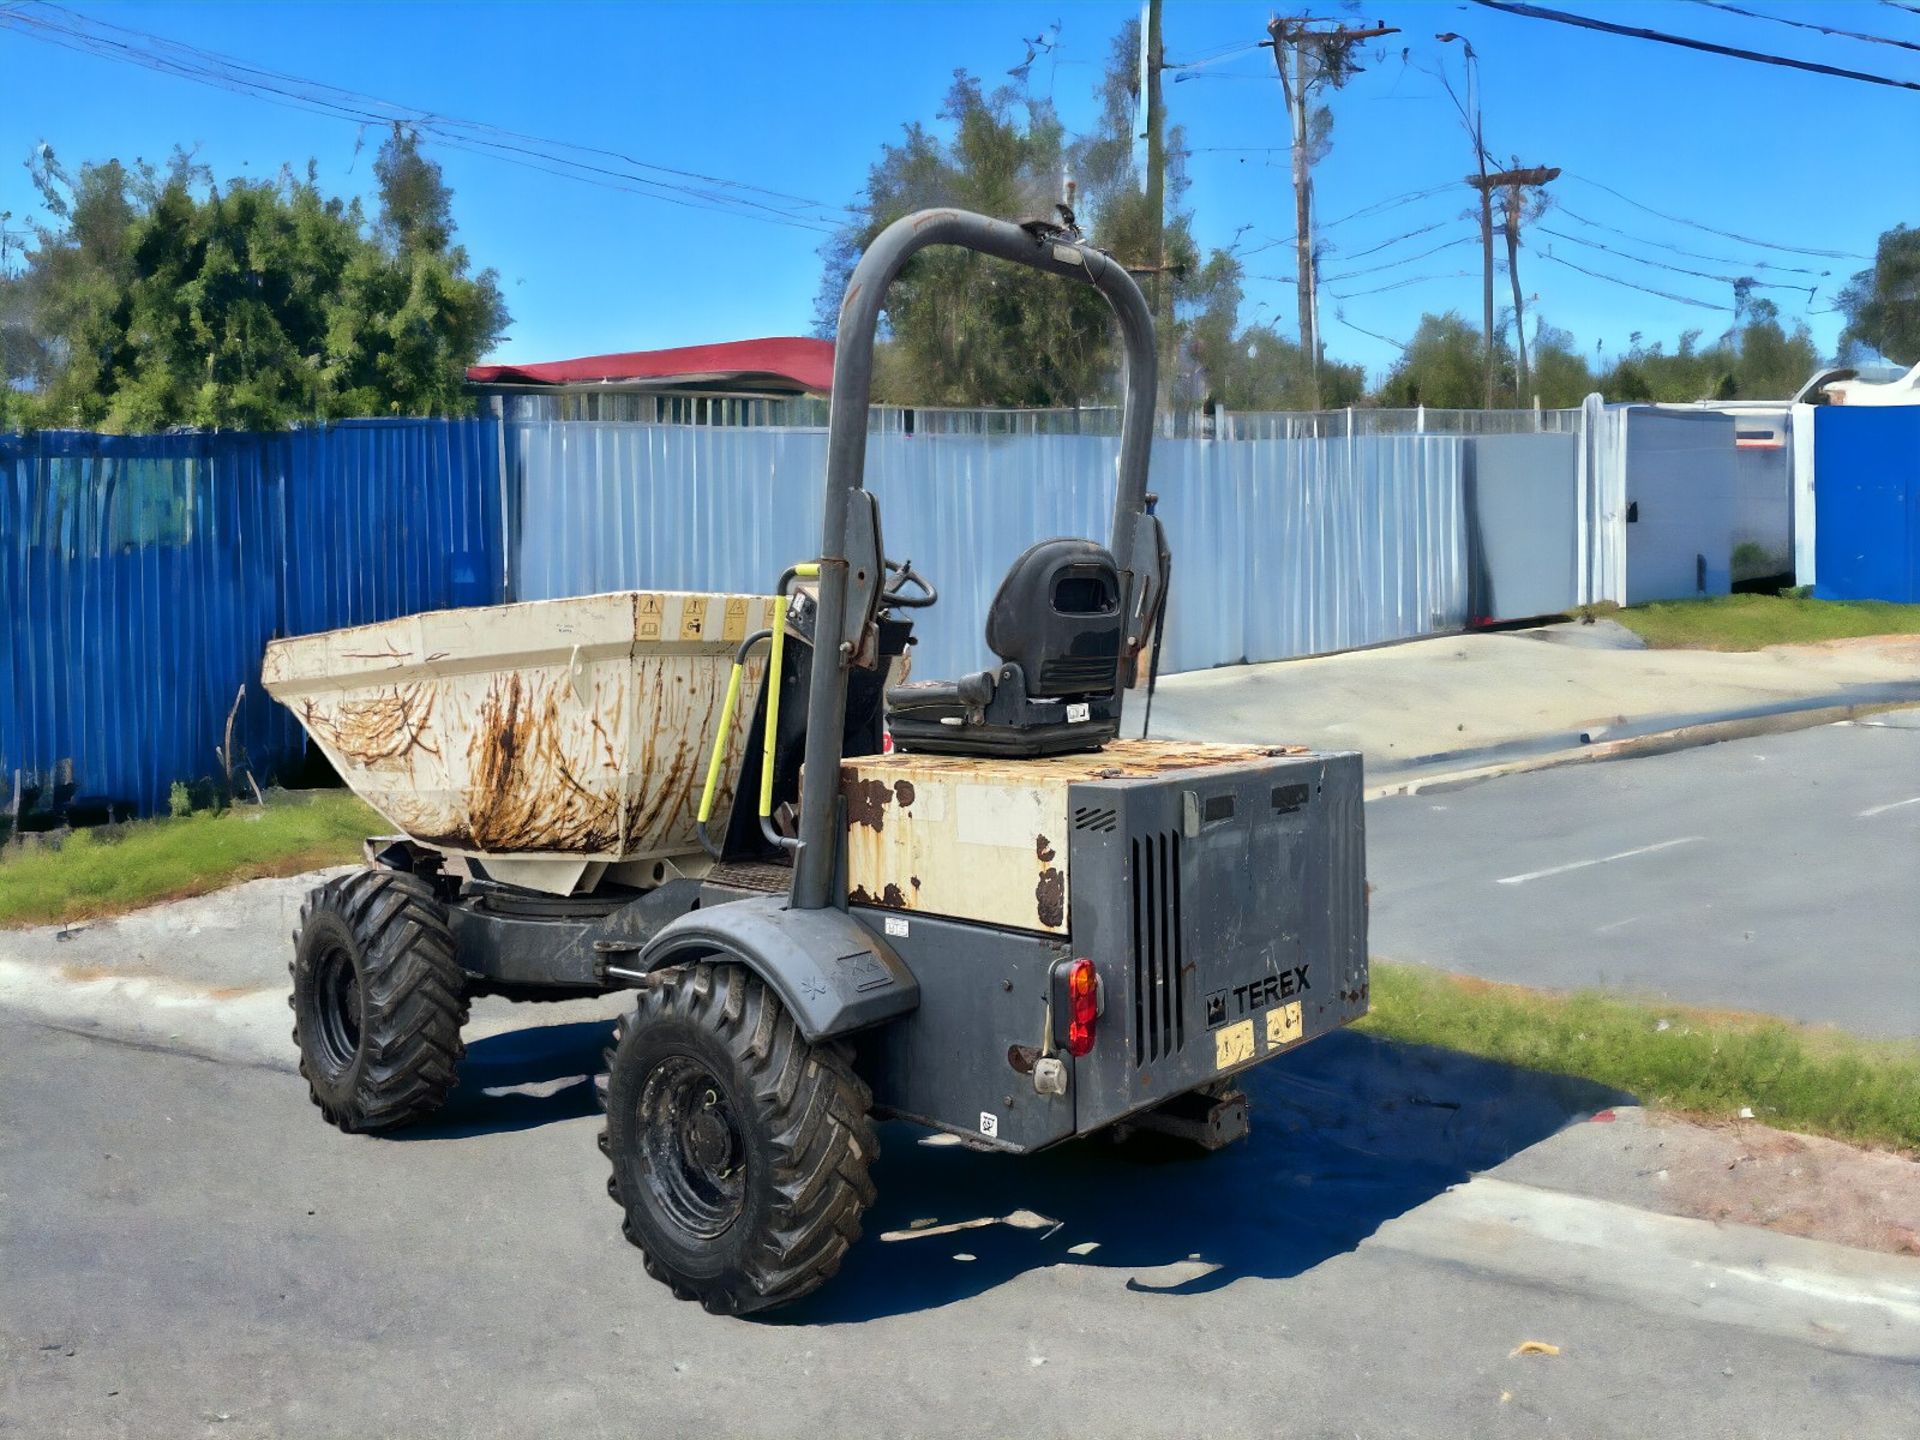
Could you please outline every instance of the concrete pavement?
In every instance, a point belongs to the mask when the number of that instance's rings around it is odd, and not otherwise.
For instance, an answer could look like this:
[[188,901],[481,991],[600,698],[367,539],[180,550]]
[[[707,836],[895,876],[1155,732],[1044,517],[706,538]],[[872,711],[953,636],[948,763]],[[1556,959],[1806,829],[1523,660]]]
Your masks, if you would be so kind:
[[1502,981],[1563,989],[1597,987],[1830,1023],[1867,1035],[1920,1037],[1920,980],[1913,937],[1920,935],[1920,729],[1903,713],[1880,720],[1763,737],[1622,762],[1551,770],[1438,793],[1382,799],[1367,807],[1373,953]]
[[[1642,1162],[1620,1143],[1628,1127],[1579,1124],[1607,1095],[1436,1053],[1337,1036],[1254,1073],[1254,1139],[1206,1160],[1161,1164],[1087,1145],[1026,1159],[976,1154],[887,1126],[866,1237],[834,1285],[803,1306],[756,1322],[710,1317],[644,1278],[604,1196],[586,1071],[604,1026],[485,1041],[448,1121],[395,1141],[341,1136],[321,1125],[292,1077],[75,1037],[0,1016],[0,1417],[11,1434],[46,1436],[924,1435],[1648,1436],[1912,1435],[1920,1341],[1920,1262],[1667,1215],[1595,1194],[1589,1175]],[[1558,1356],[1513,1354],[1530,1339],[1560,1347]]]
[[[866,1236],[833,1286],[799,1308],[754,1322],[711,1318],[646,1280],[605,1199],[589,1079],[621,997],[557,1007],[480,1003],[461,1089],[441,1121],[394,1140],[342,1136],[322,1126],[293,1075],[284,998],[286,938],[307,880],[268,881],[70,932],[9,932],[0,946],[0,1434],[265,1436],[669,1434],[1109,1434],[1911,1436],[1920,1425],[1920,1260],[1700,1219],[1750,1213],[1692,1193],[1753,1162],[1752,1146],[1695,1128],[1663,1132],[1595,1086],[1343,1034],[1254,1073],[1255,1138],[1207,1161],[1166,1163],[1083,1144],[1027,1160],[978,1154],[890,1125]],[[1911,968],[1888,939],[1920,933],[1910,866],[1920,842],[1920,713],[1874,721],[1370,804],[1375,952],[1545,985],[1603,983],[1910,1034]],[[1894,1216],[1870,1205],[1858,1234],[1888,1250],[1915,1225],[1911,1204]],[[1558,1356],[1512,1354],[1528,1339],[1560,1346]],[[1849,1151],[1834,1165],[1905,1165]]]
[[[1599,739],[1678,728],[1728,716],[1755,716],[1790,709],[1920,703],[1920,636],[1880,637],[1739,653],[1621,648],[1624,628],[1604,620],[1591,627],[1573,623],[1527,631],[1446,636],[1349,653],[1162,677],[1153,703],[1152,732],[1166,737],[1254,743],[1294,743],[1364,752],[1370,781],[1417,770],[1455,770],[1581,748],[1584,736]],[[1143,706],[1130,705],[1128,724],[1138,724]]]
[[[183,1053],[277,1069],[294,1069],[287,1001],[291,938],[307,890],[342,871],[336,868],[293,877],[249,881],[220,891],[111,918],[73,925],[0,930],[0,1006],[81,1033],[98,1033]],[[611,1018],[627,1000],[619,995],[529,1008],[494,996],[475,1000],[465,1033],[470,1041],[529,1026]]]

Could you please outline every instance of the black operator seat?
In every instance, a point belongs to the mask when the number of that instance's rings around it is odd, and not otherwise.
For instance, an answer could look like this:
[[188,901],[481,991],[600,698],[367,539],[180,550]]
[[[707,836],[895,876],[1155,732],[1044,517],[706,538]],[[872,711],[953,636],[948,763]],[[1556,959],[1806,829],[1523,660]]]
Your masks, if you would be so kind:
[[949,681],[923,681],[887,689],[888,727],[897,748],[908,751],[969,755],[1027,757],[1097,749],[1117,735],[1121,701],[1121,667],[1125,619],[1120,572],[1110,551],[1086,539],[1054,538],[1032,545],[1013,562],[989,609],[985,638],[999,665]]

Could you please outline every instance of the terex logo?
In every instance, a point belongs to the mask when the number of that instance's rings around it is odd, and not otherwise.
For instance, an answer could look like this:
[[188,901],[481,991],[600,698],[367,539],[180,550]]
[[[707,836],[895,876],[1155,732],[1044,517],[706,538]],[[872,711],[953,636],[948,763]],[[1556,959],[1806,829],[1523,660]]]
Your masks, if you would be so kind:
[[1235,987],[1211,992],[1206,997],[1206,1023],[1210,1028],[1224,1023],[1228,1017],[1230,996],[1234,1015],[1243,1016],[1297,996],[1309,990],[1308,966],[1300,965],[1283,974],[1273,975]]

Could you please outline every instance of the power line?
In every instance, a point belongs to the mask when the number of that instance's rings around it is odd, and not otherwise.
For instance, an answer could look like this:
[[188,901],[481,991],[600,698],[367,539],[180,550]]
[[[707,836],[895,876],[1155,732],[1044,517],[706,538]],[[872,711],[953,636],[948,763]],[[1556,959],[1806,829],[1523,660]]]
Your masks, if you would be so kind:
[[[1330,253],[1338,254],[1345,260],[1355,260],[1439,228],[1449,222],[1442,220],[1396,235],[1366,249],[1343,255],[1337,247],[1328,247]],[[1299,238],[1297,234],[1283,237],[1262,236],[1263,243],[1238,254],[1238,259],[1247,259],[1274,248],[1296,244]],[[1322,224],[1319,229],[1323,231],[1332,227]],[[1349,220],[1356,216],[1342,217]]]
[[1718,312],[1726,310],[1730,307],[1664,291],[1590,269],[1556,255],[1550,250],[1542,252],[1543,258],[1592,277],[1674,302]]
[[1744,282],[1758,288],[1780,289],[1806,294],[1811,302],[1817,287],[1706,272],[1634,255],[1601,242],[1561,232],[1537,223],[1535,228],[1556,238],[1597,250],[1653,268],[1697,278],[1703,278],[1731,285]]
[[1238,258],[1247,259],[1271,249],[1283,246],[1291,246],[1297,242],[1298,235],[1283,238],[1266,237],[1265,242],[1246,251],[1241,253]]
[[1336,283],[1412,263],[1449,249],[1465,244],[1477,243],[1477,236],[1461,236],[1412,255],[1332,276],[1325,277],[1328,283]]
[[1440,220],[1390,238],[1366,249],[1342,255],[1342,258],[1350,261],[1361,258],[1439,228],[1449,222]]
[[[1183,62],[1163,62],[1162,68],[1169,70],[1199,71],[1209,66],[1253,52],[1263,47],[1257,42],[1231,42],[1213,51],[1202,52],[1197,58]],[[1266,78],[1262,76],[1252,78]]]
[[[242,72],[398,112],[401,120],[431,122],[616,160],[662,174],[790,201],[811,208],[852,212],[803,197],[745,182],[642,160],[611,149],[569,141],[533,136],[484,122],[466,120],[419,109],[341,87],[258,66],[221,53],[68,11],[49,0],[26,0],[38,8],[56,11],[67,18],[66,32],[78,38],[87,39],[86,26],[108,29],[155,46],[149,66],[190,79],[200,79],[204,76],[180,69],[177,61],[168,61],[165,52],[175,52],[202,62],[202,69],[217,72]],[[24,16],[33,24],[50,25]]]
[[1698,4],[1744,17],[1817,32],[1830,36],[1886,45],[1920,53],[1920,43],[1866,32],[1860,32],[1809,21],[1751,11],[1722,0],[1694,0]]
[[1733,47],[1645,28],[1625,25],[1509,0],[1472,0],[1475,4],[1498,12],[1526,18],[1545,20],[1591,30],[1670,45],[1760,63],[1911,91],[1920,91],[1919,82]]
[[[56,5],[40,3],[0,11],[0,25],[30,38],[111,61],[130,64],[247,97],[364,126],[402,124],[450,146],[585,183],[594,183],[671,203],[827,233],[835,230],[849,210],[748,183],[664,165],[600,147],[527,135],[482,122],[441,115],[329,84],[279,72],[156,35],[75,14]],[[587,156],[616,161],[631,170],[594,163]]]
[[1826,278],[1832,274],[1831,270],[1817,270],[1809,267],[1787,266],[1760,260],[1741,261],[1687,249],[1626,231],[1618,227],[1592,220],[1556,202],[1553,212],[1595,229],[1603,230],[1634,242],[1687,257],[1725,265]]
[[1473,278],[1478,272],[1459,270],[1453,272],[1441,272],[1407,278],[1364,290],[1348,292],[1344,294],[1328,293],[1335,299],[1343,302],[1371,295],[1388,292],[1443,279]]
[[1410,203],[1452,190],[1455,182],[1447,182],[1387,198],[1356,210],[1334,220],[1321,223],[1318,228],[1323,231],[1346,223],[1352,220],[1368,216],[1404,203]]
[[1407,344],[1388,336],[1363,327],[1347,319],[1342,309],[1336,307],[1333,319],[1347,328],[1392,346],[1404,354],[1409,348]]
[[1662,219],[1725,238],[1785,253],[1828,259],[1845,259],[1871,261],[1874,257],[1857,253],[1788,245],[1758,239],[1659,210],[1632,199],[1613,187],[1572,172],[1566,172],[1568,178],[1604,191],[1627,204]]
[[[1264,73],[1226,72],[1198,71],[1189,69],[1182,71],[1174,76],[1174,83],[1182,83],[1193,80],[1268,80],[1270,76]],[[1170,64],[1162,68],[1175,69]]]

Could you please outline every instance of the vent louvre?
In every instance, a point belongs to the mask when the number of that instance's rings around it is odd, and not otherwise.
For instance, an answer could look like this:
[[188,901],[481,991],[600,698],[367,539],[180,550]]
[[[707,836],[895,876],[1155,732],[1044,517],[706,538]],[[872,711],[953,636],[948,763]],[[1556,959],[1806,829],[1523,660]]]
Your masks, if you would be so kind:
[[1181,838],[1177,831],[1135,837],[1131,843],[1131,926],[1136,1066],[1173,1054],[1185,1046],[1185,1030],[1182,921],[1180,892]]
[[1102,833],[1111,833],[1117,826],[1117,810],[1112,808],[1082,806],[1074,809],[1072,825],[1074,829]]
[[1071,691],[1082,692],[1106,691],[1115,688],[1119,658],[1115,655],[1088,657],[1055,657],[1045,660],[1040,669],[1040,689],[1042,693],[1055,694]]

